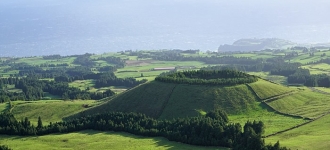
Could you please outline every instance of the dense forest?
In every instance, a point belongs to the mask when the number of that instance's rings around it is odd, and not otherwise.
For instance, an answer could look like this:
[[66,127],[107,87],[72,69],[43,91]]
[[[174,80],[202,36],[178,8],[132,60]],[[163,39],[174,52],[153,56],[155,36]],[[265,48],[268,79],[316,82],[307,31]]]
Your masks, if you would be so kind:
[[255,82],[259,79],[256,77],[242,72],[231,70],[210,70],[212,71],[206,70],[194,70],[190,71],[186,71],[170,73],[166,73],[162,74],[155,78],[156,81],[171,83],[186,84],[207,85],[233,85],[249,83]]
[[242,129],[241,124],[230,124],[226,113],[220,110],[216,110],[208,113],[203,117],[184,118],[169,120],[156,120],[141,114],[131,113],[111,112],[103,114],[96,114],[91,116],[87,116],[63,122],[50,123],[49,125],[44,126],[40,117],[39,117],[37,126],[32,125],[28,119],[26,118],[18,122],[11,113],[6,112],[0,114],[0,133],[2,134],[26,136],[27,135],[43,135],[55,133],[66,133],[80,131],[90,129],[104,131],[115,131],[126,132],[134,134],[153,137],[157,136],[161,136],[173,141],[202,146],[219,146],[228,147],[239,150],[245,149],[248,150],[252,149],[261,150],[286,150],[286,147],[280,147],[278,142],[274,145],[266,145],[261,136],[264,131],[264,124],[260,121],[247,122]]

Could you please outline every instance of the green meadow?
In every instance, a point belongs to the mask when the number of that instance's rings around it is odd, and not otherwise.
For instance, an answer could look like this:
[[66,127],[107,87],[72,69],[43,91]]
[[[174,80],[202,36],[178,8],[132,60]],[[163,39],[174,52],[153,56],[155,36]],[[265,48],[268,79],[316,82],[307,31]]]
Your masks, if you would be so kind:
[[318,120],[308,124],[280,134],[266,138],[266,143],[274,143],[278,141],[279,140],[282,146],[283,145],[294,150],[298,149],[301,150],[324,150],[329,149],[330,145],[329,138],[330,140],[330,132],[329,128],[330,124],[330,115],[326,115]]
[[313,92],[309,90],[305,90],[297,93],[292,94],[274,101],[269,102],[268,104],[277,110],[281,112],[310,118],[315,118],[320,116],[330,111],[330,97],[327,95],[315,92]]
[[[178,67],[179,70],[197,69],[211,65],[196,61],[160,61],[149,58],[140,59],[136,56],[130,56],[126,53],[106,53],[91,56],[92,59],[112,56],[126,59],[126,66],[113,73],[119,78],[127,78],[132,77],[138,80],[148,79],[147,83],[130,89],[123,86],[114,86],[95,88],[94,80],[79,80],[69,83],[70,87],[75,87],[92,92],[102,92],[110,89],[118,94],[115,96],[106,98],[101,101],[87,100],[62,101],[61,97],[46,93],[44,98],[54,100],[26,101],[12,101],[13,106],[10,110],[19,121],[28,117],[32,124],[37,124],[39,115],[45,125],[51,122],[56,122],[83,115],[112,111],[133,112],[143,113],[157,119],[170,119],[184,117],[204,116],[208,111],[216,109],[226,110],[231,123],[239,123],[243,125],[248,121],[262,121],[265,126],[265,136],[297,126],[310,120],[304,118],[314,119],[330,112],[330,96],[313,90],[304,86],[287,86],[287,77],[272,75],[268,72],[249,72],[249,74],[263,78],[254,83],[231,86],[213,86],[178,84],[165,83],[154,81],[155,77],[169,70],[154,70],[154,68],[171,67]],[[223,150],[227,148],[213,147],[198,147],[175,142],[171,142],[164,138],[158,137],[144,137],[132,135],[127,133],[109,132],[103,132],[88,130],[80,132],[65,134],[56,134],[43,136],[25,137],[0,135],[0,145],[5,144],[14,149],[51,149],[144,149],[168,149],[172,150],[179,149],[202,149],[214,149]],[[266,138],[266,143],[274,143],[279,140],[282,146],[286,146],[292,149],[328,149],[330,145],[330,132],[328,128],[330,124],[330,114],[317,120],[295,129]],[[330,58],[330,50],[315,51],[313,56],[301,50],[295,50],[298,55],[286,60],[288,62],[298,62],[304,64],[302,68],[309,69],[311,74],[330,74],[330,65],[325,63],[310,64],[322,59]],[[254,59],[266,59],[280,56],[284,57],[293,50],[287,49],[276,53],[272,51],[267,51],[227,54],[209,54],[201,52],[197,54],[181,54],[187,57],[210,56],[225,56],[246,57]],[[53,64],[61,64],[66,63],[71,67],[80,66],[73,63],[75,56],[51,60],[47,60],[40,57],[30,57],[17,59],[13,63],[26,63],[30,65]],[[0,76],[7,77],[18,73],[18,69],[4,72],[10,66],[0,66]],[[96,73],[97,68],[112,65],[102,60],[95,60],[96,66],[90,69]],[[16,89],[14,85],[7,85],[5,91],[21,93],[22,89]],[[9,103],[0,103],[0,112],[9,111]],[[278,99],[264,103],[259,101],[278,96]],[[330,93],[330,88],[314,87],[318,90]],[[275,111],[292,115],[301,116],[302,118],[279,114]],[[43,66],[44,70],[50,69]],[[225,65],[223,64],[211,64],[215,65]],[[42,80],[53,80],[48,78]]]
[[275,84],[261,79],[258,79],[260,80],[254,83],[249,84],[249,85],[254,91],[258,96],[262,100],[272,97],[284,94],[293,91],[293,89],[291,88],[286,87],[282,85]]
[[[17,120],[21,120],[25,118],[26,117],[28,117],[32,124],[37,124],[38,119],[39,115],[46,126],[49,122],[57,122],[62,121],[62,118],[77,113],[86,109],[83,105],[87,105],[90,107],[98,104],[97,101],[91,100],[78,100],[72,101],[52,100],[45,100],[41,101],[34,101],[30,102],[24,101],[18,101],[12,102],[14,106],[11,110]],[[3,103],[0,108],[6,107]]]
[[33,150],[37,148],[40,149],[52,149],[75,150],[87,150],[91,149],[108,150],[228,150],[228,148],[214,147],[205,147],[195,146],[174,142],[168,141],[167,139],[159,137],[146,137],[138,136],[126,133],[118,132],[104,132],[89,130],[80,132],[64,134],[55,134],[43,136],[24,137],[16,136],[12,136],[0,135],[0,144],[6,144],[11,148],[15,150]]

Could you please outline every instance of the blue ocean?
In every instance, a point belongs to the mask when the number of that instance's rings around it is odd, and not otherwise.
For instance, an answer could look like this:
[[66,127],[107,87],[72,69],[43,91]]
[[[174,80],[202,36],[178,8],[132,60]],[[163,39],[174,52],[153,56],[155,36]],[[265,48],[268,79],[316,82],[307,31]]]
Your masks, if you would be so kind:
[[330,42],[330,21],[327,17],[330,13],[330,2],[326,0],[315,1],[309,0],[295,0],[285,1],[271,0],[267,1],[259,0],[242,1],[237,0],[140,0],[68,0],[1,0],[0,5],[0,58],[9,56],[18,57],[58,54],[63,55],[112,52],[124,50],[148,50],[171,49],[185,49],[216,50],[220,44],[230,44],[236,40],[243,38],[280,38],[299,43],[317,43]]

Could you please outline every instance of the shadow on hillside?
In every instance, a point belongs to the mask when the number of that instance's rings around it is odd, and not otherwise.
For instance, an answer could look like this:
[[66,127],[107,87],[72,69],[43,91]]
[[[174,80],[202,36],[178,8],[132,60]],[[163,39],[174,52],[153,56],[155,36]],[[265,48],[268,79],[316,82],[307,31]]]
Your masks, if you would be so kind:
[[125,132],[119,132],[107,131],[105,132],[93,130],[85,130],[78,133],[89,135],[105,134],[108,135],[118,135],[124,137],[138,140],[145,139],[152,139],[157,147],[161,147],[169,150],[188,149],[203,149],[208,148],[206,149],[221,150],[227,150],[227,148],[217,147],[203,147],[195,146],[187,144],[179,143],[181,142],[169,141],[168,139],[161,137],[151,137],[136,135]]

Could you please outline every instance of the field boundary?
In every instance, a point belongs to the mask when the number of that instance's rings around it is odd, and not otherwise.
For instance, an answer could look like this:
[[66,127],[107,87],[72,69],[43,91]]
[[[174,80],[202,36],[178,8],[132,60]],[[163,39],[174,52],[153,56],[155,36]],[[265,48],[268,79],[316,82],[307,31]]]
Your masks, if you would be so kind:
[[261,101],[266,102],[271,102],[277,100],[286,96],[288,96],[296,93],[298,91],[292,91],[278,95],[273,96],[265,99]]
[[176,84],[171,90],[171,91],[168,95],[168,97],[164,102],[161,108],[156,116],[158,117],[156,118],[159,118],[163,112],[171,97],[175,89],[178,85]]
[[314,87],[308,87],[309,89],[315,92],[322,93],[320,94],[330,95],[330,93],[317,89]]
[[330,114],[330,110],[329,112],[325,113],[318,117],[313,119],[306,122],[290,128],[280,131],[264,136],[261,137],[266,138],[273,136],[289,131],[297,128],[308,124],[313,122],[325,116]]
[[252,85],[246,84],[245,84],[258,98],[260,101],[264,102],[273,101],[278,99],[292,94],[296,92],[295,90],[294,90],[287,92],[277,95],[272,96],[267,98],[262,99],[258,94],[251,86]]

